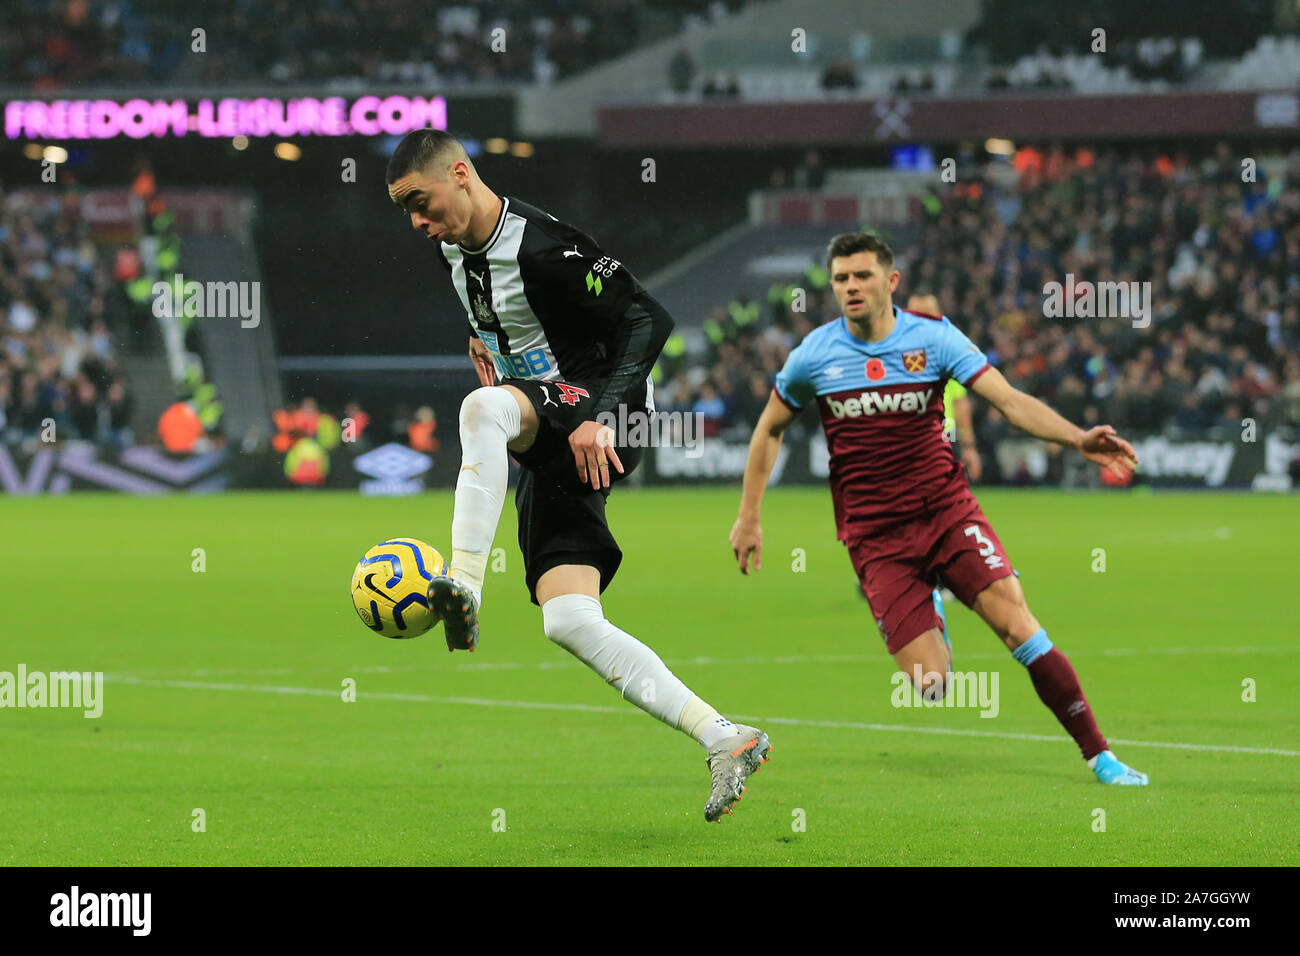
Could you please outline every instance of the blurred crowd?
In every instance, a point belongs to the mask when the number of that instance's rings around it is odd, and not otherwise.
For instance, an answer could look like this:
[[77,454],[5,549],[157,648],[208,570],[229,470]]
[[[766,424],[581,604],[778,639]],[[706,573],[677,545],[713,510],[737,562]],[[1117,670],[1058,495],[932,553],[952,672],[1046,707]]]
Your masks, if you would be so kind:
[[[1098,61],[1106,70],[1126,69],[1129,77],[1138,81],[1158,81],[1169,84],[1184,83],[1202,66],[1205,46],[1199,37],[1148,36],[1132,41],[1125,37],[1118,38],[1113,50],[1098,55]],[[1069,89],[1074,85],[1066,74],[1067,58],[1094,55],[1078,45],[1058,46],[1041,43],[1033,54],[1022,55],[1012,67],[991,69],[986,76],[985,85],[989,90],[1034,88],[1043,89]]]
[[52,193],[41,201],[30,193],[0,194],[0,442],[10,444],[81,439],[129,443],[132,396],[125,372],[118,362],[114,345],[126,317],[107,256],[91,239],[76,195]]
[[[94,82],[164,82],[176,80],[306,82],[344,79],[393,80],[451,83],[506,81],[543,82],[570,74],[620,54],[656,36],[642,37],[642,4],[634,0],[464,0],[434,5],[420,0],[328,0],[307,5],[285,0],[237,0],[216,5],[192,0],[11,0],[0,6],[0,81],[49,89]],[[659,16],[675,17],[682,25],[744,5],[742,0],[663,0],[655,5]],[[192,29],[205,30],[203,55],[192,54]]]
[[272,450],[282,454],[287,453],[300,439],[307,438],[318,442],[329,451],[345,442],[360,452],[390,441],[404,444],[417,451],[431,454],[440,450],[441,442],[437,435],[438,418],[430,405],[421,405],[413,411],[404,404],[397,404],[384,432],[372,427],[372,416],[356,401],[346,401],[339,416],[322,409],[316,398],[307,396],[273,412],[274,435],[271,442]]
[[[1240,437],[1249,418],[1260,427],[1300,427],[1300,189],[1300,153],[1276,179],[1256,167],[1253,182],[1243,182],[1242,157],[1222,144],[1209,155],[1144,157],[1111,153],[1021,150],[1011,161],[967,162],[945,194],[928,196],[918,239],[894,248],[903,280],[894,298],[902,306],[913,292],[934,293],[949,316],[1015,385],[1042,398],[1079,425],[1105,423],[1136,432],[1216,432]],[[661,409],[702,412],[710,432],[748,433],[767,399],[773,378],[791,349],[816,325],[839,316],[822,263],[811,261],[804,275],[772,288],[765,303],[739,298],[713,312],[705,322],[707,361],[692,361],[683,348],[667,350],[661,363],[656,400]],[[1069,275],[1082,282],[1151,282],[1150,325],[1136,329],[1133,318],[1047,318],[1044,287]],[[975,424],[982,442],[1011,432],[996,410],[977,400]],[[804,312],[789,307],[796,287],[807,295]]]

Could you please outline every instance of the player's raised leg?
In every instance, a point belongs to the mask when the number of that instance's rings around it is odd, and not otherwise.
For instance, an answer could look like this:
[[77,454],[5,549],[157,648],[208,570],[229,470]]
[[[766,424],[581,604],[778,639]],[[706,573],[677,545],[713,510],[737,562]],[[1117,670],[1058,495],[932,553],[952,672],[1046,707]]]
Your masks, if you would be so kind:
[[741,799],[747,777],[765,763],[772,746],[766,734],[758,729],[730,721],[694,693],[675,676],[651,648],[605,619],[599,595],[602,575],[597,567],[582,565],[558,565],[544,572],[536,582],[536,599],[542,608],[545,636],[581,660],[633,705],[698,741],[706,750],[713,788],[705,808],[706,820],[715,821]]
[[914,525],[903,525],[887,534],[855,539],[847,543],[848,552],[859,579],[860,591],[871,607],[876,624],[895,663],[926,700],[942,700],[949,690],[952,665],[952,647],[946,636],[947,620],[939,593],[918,569],[916,559],[907,549],[914,546],[920,532]]
[[[952,655],[952,643],[950,629],[945,608],[945,601],[955,599],[949,590],[945,587],[941,589],[937,587],[932,592],[932,598],[935,609],[941,620],[941,633],[942,639],[947,646],[950,660]],[[864,584],[860,581],[855,583],[855,590],[862,599],[868,600],[867,592]]]
[[430,608],[442,619],[449,650],[460,649],[474,650],[478,635],[477,613],[481,603],[487,563],[507,492],[509,469],[507,451],[525,451],[536,436],[539,424],[535,409],[519,389],[510,386],[485,386],[472,391],[462,402],[458,423],[463,458],[456,486],[452,526],[452,555],[447,575],[434,579],[429,588]]
[[1077,743],[1084,759],[1102,783],[1124,785],[1146,785],[1149,781],[1147,775],[1128,767],[1114,756],[1099,729],[1075,671],[1066,656],[1052,644],[1045,630],[1030,611],[1018,578],[1010,574],[997,580],[975,595],[973,608],[989,625],[1028,672],[1038,696]]

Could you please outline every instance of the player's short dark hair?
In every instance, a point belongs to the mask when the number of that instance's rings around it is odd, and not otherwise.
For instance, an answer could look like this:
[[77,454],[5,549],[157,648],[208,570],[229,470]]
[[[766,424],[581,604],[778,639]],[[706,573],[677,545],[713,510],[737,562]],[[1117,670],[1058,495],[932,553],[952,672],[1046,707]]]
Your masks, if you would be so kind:
[[428,128],[411,131],[402,140],[390,158],[386,170],[386,184],[390,185],[407,174],[417,171],[427,171],[437,166],[448,168],[464,153],[463,144],[455,137],[445,131]]
[[826,267],[830,270],[832,261],[836,257],[848,256],[861,252],[872,252],[883,267],[890,268],[894,262],[894,254],[889,245],[877,236],[859,232],[836,235],[827,245]]

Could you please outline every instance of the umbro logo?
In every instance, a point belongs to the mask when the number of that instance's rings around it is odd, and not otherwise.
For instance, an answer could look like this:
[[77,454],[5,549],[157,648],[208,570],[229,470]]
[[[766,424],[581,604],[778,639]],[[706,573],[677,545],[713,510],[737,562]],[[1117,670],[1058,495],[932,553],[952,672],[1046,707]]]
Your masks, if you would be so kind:
[[833,366],[826,369],[825,374],[830,378],[838,378],[845,370],[841,367],[837,366]]
[[380,494],[413,494],[423,489],[423,483],[418,477],[433,466],[433,458],[391,441],[385,445],[357,457],[353,462],[353,468],[371,478],[360,481],[360,490],[363,495]]

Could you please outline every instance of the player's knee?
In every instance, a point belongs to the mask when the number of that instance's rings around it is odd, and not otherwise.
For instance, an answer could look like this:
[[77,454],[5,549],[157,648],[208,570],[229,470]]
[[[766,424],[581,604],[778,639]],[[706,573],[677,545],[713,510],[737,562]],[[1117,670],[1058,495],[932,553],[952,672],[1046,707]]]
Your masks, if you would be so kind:
[[923,670],[918,667],[913,674],[908,675],[913,684],[924,700],[935,702],[943,700],[947,695],[951,686],[951,676],[945,663],[942,669]]
[[587,595],[577,594],[566,594],[548,600],[542,607],[544,633],[548,639],[566,648],[570,647],[584,630],[604,621],[603,608],[598,600]]
[[496,389],[485,386],[476,389],[467,394],[462,401],[459,412],[459,423],[462,430],[469,429],[473,431],[492,418],[492,406],[491,393]]
[[[459,422],[461,433],[476,432],[485,427],[494,425],[509,433],[512,418],[517,423],[519,417],[518,406],[513,396],[503,388],[484,386],[471,391],[462,401],[459,414]],[[513,433],[518,434],[517,424]]]

